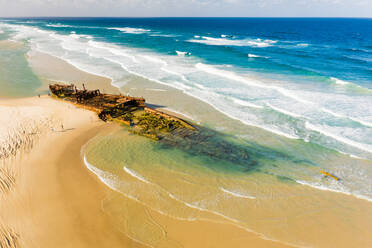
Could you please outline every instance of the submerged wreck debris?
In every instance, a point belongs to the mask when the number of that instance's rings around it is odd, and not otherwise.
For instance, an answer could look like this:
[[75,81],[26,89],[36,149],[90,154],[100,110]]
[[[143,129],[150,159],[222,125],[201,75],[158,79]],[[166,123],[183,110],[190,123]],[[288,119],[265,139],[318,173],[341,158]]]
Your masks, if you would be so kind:
[[180,118],[162,112],[146,105],[144,98],[133,97],[118,95],[104,94],[97,90],[90,91],[86,89],[80,90],[76,88],[73,84],[69,85],[53,84],[49,88],[53,96],[70,102],[80,107],[88,109],[97,113],[100,119],[104,121],[111,121],[121,123],[129,126],[131,132],[157,140],[163,148],[177,148],[191,155],[203,155],[213,159],[233,163],[246,171],[248,167],[254,167],[258,162],[251,162],[248,150],[222,138],[215,131],[195,125]]
[[83,84],[83,90],[77,89],[76,85],[51,84],[49,88],[53,96],[60,98],[73,103],[78,106],[96,112],[101,120],[106,121],[113,121],[127,125],[131,127],[133,132],[156,140],[160,140],[165,136],[170,133],[184,134],[189,133],[197,133],[198,129],[190,123],[182,119],[151,108],[146,105],[144,98],[109,94],[104,94],[99,91],[101,90],[87,90]]

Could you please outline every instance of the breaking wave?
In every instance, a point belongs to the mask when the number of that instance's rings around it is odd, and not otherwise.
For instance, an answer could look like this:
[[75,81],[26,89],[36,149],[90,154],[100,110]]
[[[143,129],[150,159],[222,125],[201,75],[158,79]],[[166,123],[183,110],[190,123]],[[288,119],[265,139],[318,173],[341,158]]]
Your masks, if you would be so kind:
[[344,187],[340,186],[333,187],[322,185],[321,183],[317,182],[308,182],[301,180],[296,180],[296,182],[302,185],[314,188],[320,190],[328,191],[345,194],[351,196],[353,196],[357,198],[371,202],[372,202],[372,198],[368,197],[369,196],[362,195],[358,193],[351,192]]
[[345,81],[332,77],[331,76],[331,80],[335,83],[341,85],[346,85],[351,84],[349,82]]
[[189,56],[192,54],[188,52],[176,51],[176,54],[179,56]]
[[253,54],[248,54],[247,56],[250,58],[269,58],[265,56],[261,56]]
[[49,27],[62,28],[70,27],[74,27],[75,26],[60,24],[46,24],[45,26]]
[[234,39],[220,38],[216,38],[203,36],[199,38],[201,39],[191,39],[187,42],[200,43],[208,45],[223,46],[246,46],[262,48],[271,46],[276,43],[278,42],[276,41],[271,40],[253,39]]
[[363,144],[349,139],[338,135],[328,131],[324,128],[320,126],[312,124],[307,121],[305,123],[305,127],[310,130],[314,131],[338,141],[348,145],[359,149],[367,152],[372,153],[372,145],[367,144]]
[[235,197],[241,198],[252,199],[256,199],[256,197],[244,194],[238,193],[240,192],[232,191],[228,190],[222,187],[220,187],[221,191],[225,192],[226,193]]
[[111,30],[116,30],[120,31],[124,33],[135,34],[142,34],[146,33],[151,32],[151,30],[139,28],[135,28],[127,27],[119,28],[120,27],[116,28],[107,28]]
[[134,171],[130,169],[125,166],[124,165],[123,169],[125,172],[129,174],[133,177],[145,183],[150,184],[152,184],[148,181],[143,177]]

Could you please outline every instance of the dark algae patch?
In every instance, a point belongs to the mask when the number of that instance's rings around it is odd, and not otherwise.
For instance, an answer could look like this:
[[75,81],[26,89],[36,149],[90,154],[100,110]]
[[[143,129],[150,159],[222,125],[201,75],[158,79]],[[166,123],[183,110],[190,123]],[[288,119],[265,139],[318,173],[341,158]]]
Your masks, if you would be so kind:
[[[183,152],[185,156],[194,157],[204,160],[203,164],[214,169],[239,172],[244,173],[259,172],[261,166],[269,161],[273,162],[286,161],[294,163],[299,162],[298,158],[252,142],[247,142],[234,136],[223,133],[204,127],[199,127],[198,132],[183,136],[173,135],[166,136],[156,144],[156,149],[175,149]],[[308,165],[312,165],[311,161],[302,160],[302,164]]]

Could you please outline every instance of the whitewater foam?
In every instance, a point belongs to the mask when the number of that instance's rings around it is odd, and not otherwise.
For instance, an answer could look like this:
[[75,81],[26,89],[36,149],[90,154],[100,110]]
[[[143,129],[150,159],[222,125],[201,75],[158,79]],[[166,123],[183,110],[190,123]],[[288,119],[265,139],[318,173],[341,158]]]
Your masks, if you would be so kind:
[[238,104],[242,106],[251,107],[260,109],[264,108],[262,106],[251,103],[247,101],[242,100],[235,98],[231,99],[237,104]]
[[303,116],[289,111],[276,107],[268,103],[267,102],[267,106],[268,106],[272,109],[276,111],[292,117],[299,118],[303,118]]
[[192,53],[180,51],[176,51],[176,54],[179,56],[190,56],[191,54]]
[[372,127],[372,123],[362,120],[359,119],[354,117],[347,116],[342,114],[336,113],[330,110],[325,108],[321,108],[322,111],[330,114],[336,117],[340,118],[349,119],[355,122],[357,122],[362,125],[364,126],[371,127]]
[[153,33],[148,36],[159,37],[166,37],[171,38],[178,37],[178,35],[166,34],[157,33]]
[[196,119],[190,115],[188,114],[186,114],[182,112],[178,111],[168,107],[164,108],[162,108],[169,111],[180,115],[186,117],[186,118],[191,120],[196,121]]
[[147,55],[139,55],[142,57],[152,62],[158,63],[163,65],[164,66],[168,65],[166,64],[168,63],[163,60],[155,57],[154,57]]
[[307,47],[310,45],[306,43],[300,43],[295,46],[300,47]]
[[365,200],[371,202],[372,202],[372,199],[366,196],[365,196],[358,194],[353,194],[352,192],[345,190],[334,189],[320,184],[320,183],[311,182],[307,182],[302,180],[294,180],[298,183],[302,185],[308,186],[319,190],[335,192],[336,193],[341,193],[346,195],[353,196],[359,199]]
[[98,42],[91,40],[87,43],[96,48],[106,50],[115,55],[120,56],[126,57],[131,59],[134,63],[138,63],[138,62],[135,56],[129,54],[124,52],[121,48],[114,45],[110,45],[100,42]]
[[247,54],[248,58],[260,58],[267,59],[270,57],[266,56],[262,56],[254,54],[248,54],[248,56]]
[[[282,131],[263,125],[256,124],[245,120],[243,120],[219,108],[218,106],[207,102],[209,104],[217,110],[229,117],[230,118],[239,121],[244,124],[250,126],[258,127],[259,128],[284,137],[291,139],[299,139],[301,138],[296,135],[294,135],[282,132]],[[203,99],[197,97],[198,99],[203,100]]]
[[86,157],[84,154],[83,159],[84,163],[89,170],[98,177],[99,180],[106,185],[111,189],[115,191],[117,191],[116,187],[115,186],[118,179],[120,178],[110,173],[107,173],[97,168],[88,162]]
[[125,27],[120,28],[118,27],[119,28],[113,27],[115,28],[107,28],[111,30],[116,30],[120,31],[124,33],[135,34],[142,34],[147,33],[152,31],[148,29],[137,28]]
[[332,77],[331,76],[331,80],[335,83],[341,85],[347,85],[351,83],[346,81],[345,81]]
[[220,187],[220,190],[224,192],[225,193],[226,193],[235,197],[241,198],[252,199],[256,199],[256,197],[244,194],[242,194],[238,192],[234,191],[230,191],[222,187]]
[[275,41],[270,40],[254,39],[233,39],[221,38],[217,38],[202,36],[201,39],[193,39],[187,40],[188,42],[199,43],[208,45],[223,46],[248,46],[262,48],[271,46],[277,42]]
[[178,76],[179,77],[184,81],[188,81],[184,75],[180,73],[173,71],[168,68],[167,69],[168,64],[167,62],[163,60],[152,56],[146,55],[139,55],[142,57],[148,60],[149,61],[160,64],[162,65],[161,70],[167,73]]
[[63,28],[68,27],[72,27],[74,26],[59,24],[47,24],[45,26],[52,27]]
[[354,121],[359,123],[365,126],[372,127],[372,123],[362,120],[361,120],[357,118],[351,117],[347,117]]
[[258,55],[252,54],[248,54],[247,56],[250,58],[258,58],[263,57]]
[[164,92],[168,90],[163,89],[151,88],[147,88],[144,90],[155,91]]
[[332,133],[325,130],[321,127],[310,123],[307,121],[305,123],[305,127],[310,130],[317,132],[321,134],[332,138],[347,145],[354,147],[367,152],[372,153],[372,146],[367,144],[363,144],[349,139],[344,137],[342,137]]
[[250,79],[243,77],[240,76],[232,72],[218,69],[212,66],[200,63],[196,63],[195,67],[200,70],[217,76],[222,77],[229,79],[246,84],[251,86],[275,90],[282,94],[299,102],[305,103],[308,104],[314,104],[298,96],[290,91],[283,88],[277,86],[265,85],[258,81],[254,79]]
[[338,113],[336,113],[330,110],[325,108],[321,108],[322,111],[332,115],[339,118],[346,118],[346,116]]
[[146,180],[146,179],[136,172],[130,169],[125,166],[124,165],[123,169],[125,172],[129,174],[133,177],[145,183],[150,184],[152,183]]

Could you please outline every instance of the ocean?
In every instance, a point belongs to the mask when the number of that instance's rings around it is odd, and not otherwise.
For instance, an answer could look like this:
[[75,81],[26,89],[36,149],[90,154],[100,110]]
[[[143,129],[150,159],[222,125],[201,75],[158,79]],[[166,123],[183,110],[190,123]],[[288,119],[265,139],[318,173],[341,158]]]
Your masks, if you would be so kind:
[[[110,187],[128,197],[175,218],[187,219],[204,218],[194,211],[208,211],[236,224],[259,233],[270,239],[279,240],[298,245],[315,245],[315,241],[298,231],[303,240],[285,235],[288,229],[262,228],[257,219],[268,217],[256,208],[258,204],[278,218],[288,218],[288,211],[301,207],[304,212],[311,205],[322,206],[328,200],[318,192],[329,192],[343,199],[356,199],[369,203],[372,199],[372,19],[314,18],[31,18],[0,19],[0,40],[24,41],[28,49],[20,49],[14,57],[14,61],[21,61],[21,55],[30,56],[37,51],[57,57],[86,72],[110,78],[113,85],[125,93],[140,94],[200,124],[215,138],[206,145],[212,151],[220,152],[219,145],[228,143],[234,148],[222,156],[209,155],[198,148],[198,144],[181,144],[171,147],[128,134],[125,130],[109,135],[99,135],[86,145],[83,151],[86,166]],[[22,87],[22,95],[33,95],[40,83],[24,62],[20,64],[18,73],[23,81],[15,80],[10,76],[1,82],[12,94]],[[0,51],[0,62],[6,67],[11,57],[8,52]],[[325,170],[343,179],[338,181],[323,177],[319,170]],[[346,220],[358,210],[350,208],[341,210]],[[237,153],[243,149],[250,158],[237,160]],[[148,237],[138,235],[136,239],[152,244]],[[304,200],[305,191],[309,198]]]

